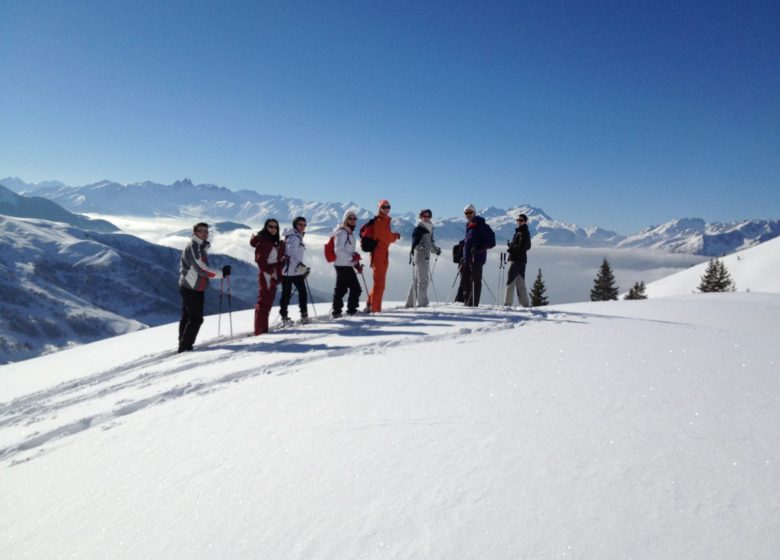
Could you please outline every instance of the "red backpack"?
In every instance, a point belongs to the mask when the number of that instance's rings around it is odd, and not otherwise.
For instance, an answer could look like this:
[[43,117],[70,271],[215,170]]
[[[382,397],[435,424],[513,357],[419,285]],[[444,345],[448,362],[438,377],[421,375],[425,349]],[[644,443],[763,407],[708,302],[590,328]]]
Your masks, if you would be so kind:
[[331,263],[335,261],[337,257],[335,251],[335,234],[329,238],[328,242],[324,245],[324,251],[325,257],[327,262]]

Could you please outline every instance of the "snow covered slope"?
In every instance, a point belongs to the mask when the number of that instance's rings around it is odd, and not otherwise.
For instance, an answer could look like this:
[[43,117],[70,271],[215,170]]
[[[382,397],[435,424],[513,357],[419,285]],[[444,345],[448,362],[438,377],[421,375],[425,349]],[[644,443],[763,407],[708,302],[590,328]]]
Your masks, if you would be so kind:
[[[160,326],[0,368],[0,551],[4,560],[27,558],[319,559],[348,558],[504,559],[537,558],[772,560],[780,555],[780,378],[776,373],[780,358],[780,295],[733,293],[690,295],[670,300],[567,305],[539,312],[447,306],[424,310],[391,310],[380,315],[313,324],[257,337],[216,338],[216,319],[208,317],[196,352],[174,355],[175,325]],[[236,331],[245,335],[251,327],[251,311],[236,314]]]
[[[24,359],[62,347],[90,341],[176,320],[180,313],[180,296],[178,292],[178,273],[181,250],[158,246],[126,234],[90,232],[58,222],[0,216],[0,237],[3,243],[0,259],[0,363]],[[256,267],[229,257],[215,256],[214,265],[231,264],[236,273],[232,288],[234,309],[253,307],[256,291]],[[216,312],[218,297],[207,297],[207,311]]]
[[[732,278],[735,282],[737,291],[780,293],[780,237],[740,252],[725,256],[721,260],[726,266]],[[704,262],[651,283],[647,284],[647,295],[652,298],[684,294],[688,294],[697,290],[708,264]]]

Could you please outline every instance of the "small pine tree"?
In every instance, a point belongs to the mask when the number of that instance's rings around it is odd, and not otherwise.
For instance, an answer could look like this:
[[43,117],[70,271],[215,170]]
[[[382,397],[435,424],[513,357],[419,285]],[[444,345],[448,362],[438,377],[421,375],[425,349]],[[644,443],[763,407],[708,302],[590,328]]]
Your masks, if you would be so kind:
[[546,306],[549,302],[545,294],[546,288],[542,277],[542,273],[541,269],[538,269],[538,273],[535,280],[530,293],[530,302],[532,307]]
[[598,274],[594,282],[594,286],[591,291],[590,297],[592,301],[606,301],[618,299],[618,288],[615,284],[615,279],[610,265],[605,257]]
[[736,287],[724,263],[715,257],[710,261],[698,287],[699,291],[704,293],[709,292],[722,292],[735,291]]
[[646,291],[646,287],[643,281],[635,283],[633,287],[629,290],[628,294],[623,298],[626,300],[638,300],[647,299]]

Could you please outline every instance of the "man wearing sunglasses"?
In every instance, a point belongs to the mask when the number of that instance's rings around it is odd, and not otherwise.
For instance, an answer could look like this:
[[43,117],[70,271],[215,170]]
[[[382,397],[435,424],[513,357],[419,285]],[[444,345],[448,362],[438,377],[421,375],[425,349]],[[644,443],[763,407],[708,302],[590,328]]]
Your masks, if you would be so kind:
[[383,294],[385,289],[386,276],[389,265],[389,246],[400,238],[400,234],[392,231],[390,214],[391,206],[388,200],[381,200],[378,205],[378,212],[366,235],[376,240],[376,245],[371,254],[371,267],[373,271],[373,284],[367,302],[367,311],[374,313],[381,312]]
[[463,241],[463,254],[461,260],[461,280],[459,293],[462,293],[464,305],[475,307],[479,305],[482,283],[482,271],[487,258],[487,251],[495,246],[495,235],[493,231],[483,218],[477,215],[473,204],[468,204],[464,209],[464,214],[467,220],[465,237]]
[[229,276],[231,272],[231,265],[223,266],[221,271],[209,267],[207,250],[210,246],[208,241],[209,225],[201,221],[193,226],[193,233],[190,243],[182,252],[180,260],[180,270],[179,287],[182,298],[182,312],[179,327],[179,339],[178,352],[191,351],[203,320],[205,299],[205,291],[208,287],[210,279],[219,279]]

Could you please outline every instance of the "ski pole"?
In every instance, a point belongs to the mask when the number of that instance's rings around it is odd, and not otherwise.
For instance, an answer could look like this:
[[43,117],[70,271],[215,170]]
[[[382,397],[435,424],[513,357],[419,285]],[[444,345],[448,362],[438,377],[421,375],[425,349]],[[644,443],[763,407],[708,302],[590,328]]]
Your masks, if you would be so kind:
[[230,339],[232,340],[233,336],[232,313],[231,290],[231,286],[230,275],[228,275],[227,280],[227,297],[229,318],[230,330]]
[[418,306],[419,301],[418,282],[416,264],[411,255],[410,256],[410,262],[412,266],[412,278],[413,282],[412,287],[412,307],[415,308]]
[[488,291],[496,302],[496,305],[498,305],[497,301],[498,301],[492,291],[489,287],[487,282],[486,282],[484,278],[482,280],[483,284]]
[[497,294],[501,294],[501,287],[505,278],[506,260],[506,253],[502,252],[499,255],[500,264],[499,265],[499,277],[498,281]]
[[[429,268],[429,278],[433,292],[434,292],[434,296],[436,303],[437,307],[440,304],[433,277],[432,271]],[[435,267],[435,262],[434,264],[434,269]]]
[[223,290],[223,279],[220,279],[219,300],[218,324],[218,329],[217,336],[220,336],[221,330],[221,318],[222,312]]
[[[304,277],[304,281],[309,295],[309,300],[311,304],[316,320],[317,319],[319,318],[317,313],[316,310],[313,299],[312,294],[307,278]],[[299,296],[300,298],[300,293]]]
[[453,296],[452,295],[459,277],[460,277],[460,267],[457,272],[454,280],[452,284],[451,289],[448,300],[453,300]]
[[369,292],[367,287],[367,283],[365,277],[363,273],[362,266],[359,270],[361,276],[363,281],[363,284],[367,295]]

